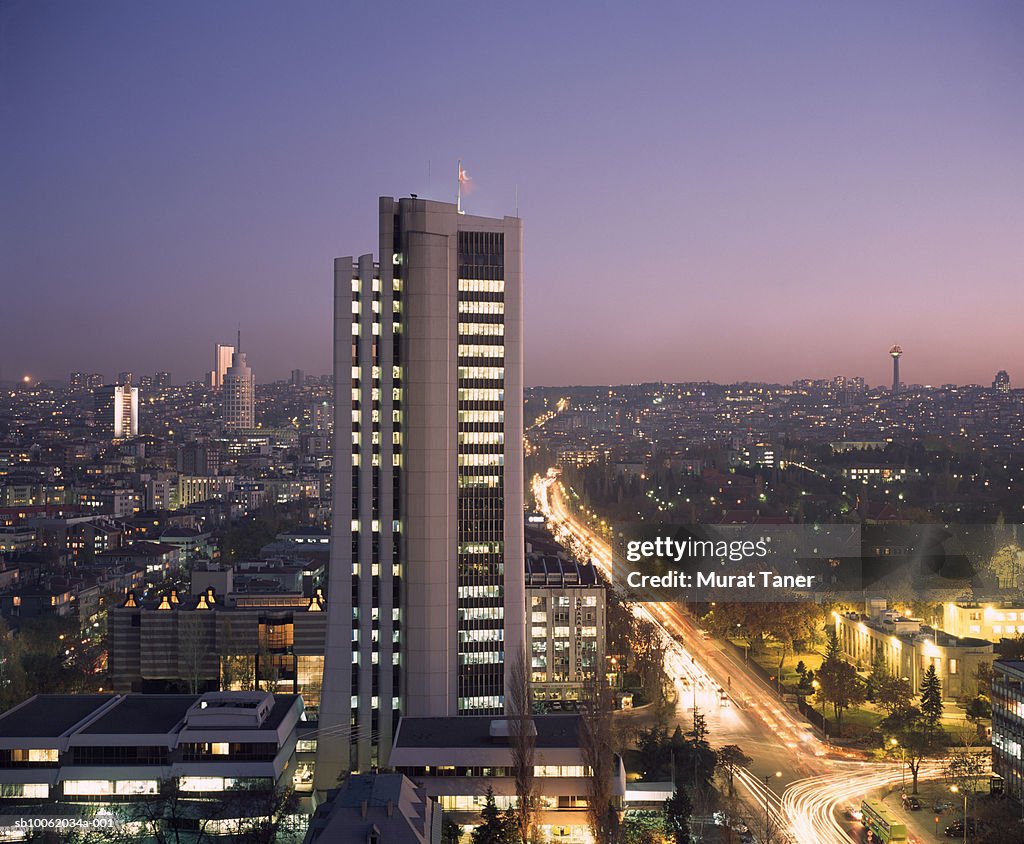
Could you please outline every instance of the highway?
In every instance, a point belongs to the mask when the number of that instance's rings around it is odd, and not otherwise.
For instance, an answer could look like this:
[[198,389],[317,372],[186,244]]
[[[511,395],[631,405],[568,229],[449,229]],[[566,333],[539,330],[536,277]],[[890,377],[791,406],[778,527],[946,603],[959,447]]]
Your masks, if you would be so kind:
[[[759,677],[744,669],[743,660],[697,629],[679,605],[655,601],[631,603],[632,612],[653,624],[661,635],[666,648],[666,670],[676,680],[681,708],[700,707],[716,745],[738,744],[754,761],[749,770],[741,771],[735,779],[753,813],[767,810],[770,827],[788,834],[768,836],[774,842],[792,840],[801,844],[849,844],[860,836],[837,818],[841,813],[858,805],[863,797],[900,779],[900,766],[856,759],[824,744],[806,721],[783,705],[772,688]],[[538,509],[545,515],[556,538],[587,548],[592,562],[612,584],[622,581],[622,571],[616,573],[610,543],[570,511],[555,469],[534,478],[532,487]],[[766,827],[763,813],[751,826],[755,831]],[[938,772],[922,769],[922,778]]]

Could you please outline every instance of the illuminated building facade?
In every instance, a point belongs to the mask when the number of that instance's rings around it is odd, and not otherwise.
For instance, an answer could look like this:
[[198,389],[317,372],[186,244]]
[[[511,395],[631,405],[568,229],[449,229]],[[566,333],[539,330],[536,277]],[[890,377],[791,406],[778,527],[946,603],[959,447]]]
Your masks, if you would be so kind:
[[895,612],[888,611],[872,617],[854,613],[833,613],[836,634],[841,651],[855,666],[868,671],[877,659],[881,659],[892,676],[907,679],[915,690],[919,688],[924,675],[930,666],[934,666],[942,688],[943,697],[949,701],[978,693],[977,677],[979,664],[992,660],[993,644],[979,638],[954,636],[945,631],[926,626],[918,619],[907,618]]
[[97,425],[109,432],[113,439],[125,439],[138,436],[139,430],[139,391],[137,387],[112,385],[98,388],[94,392],[94,403]]
[[1018,801],[1024,799],[1024,729],[1024,662],[996,660],[992,666],[992,770],[1004,778],[1006,791]]
[[994,602],[958,601],[943,604],[943,629],[955,636],[980,638],[996,643],[1005,638],[1012,638],[1019,634],[1024,634],[1024,603],[1016,602]]
[[224,379],[228,369],[232,365],[232,360],[236,347],[231,345],[215,344],[214,367],[209,374],[209,385],[218,389],[223,387]]
[[522,230],[519,218],[491,219],[460,214],[454,204],[384,197],[379,204],[379,263],[371,255],[335,261],[335,468],[326,661],[318,762],[318,788],[334,786],[338,772],[386,764],[399,716],[498,715],[505,709],[506,653],[522,652],[525,642],[522,427]]

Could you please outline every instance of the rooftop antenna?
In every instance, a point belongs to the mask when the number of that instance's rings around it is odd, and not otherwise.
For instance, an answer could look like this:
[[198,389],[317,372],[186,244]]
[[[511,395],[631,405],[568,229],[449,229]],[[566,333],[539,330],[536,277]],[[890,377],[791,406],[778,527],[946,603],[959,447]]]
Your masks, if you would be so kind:
[[515,217],[519,219],[519,192],[518,183],[515,186]]
[[241,352],[240,337],[241,336],[240,331],[240,323],[238,326],[237,333],[236,348],[236,352]]

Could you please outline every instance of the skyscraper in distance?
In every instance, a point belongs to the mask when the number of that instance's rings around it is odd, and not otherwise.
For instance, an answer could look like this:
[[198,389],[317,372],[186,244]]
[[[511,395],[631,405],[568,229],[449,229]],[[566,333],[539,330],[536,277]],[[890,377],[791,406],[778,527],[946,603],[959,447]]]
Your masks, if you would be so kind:
[[209,386],[219,389],[223,387],[224,378],[232,362],[232,356],[236,350],[235,346],[220,344],[215,344],[214,367],[209,374]]
[[116,385],[107,385],[94,390],[94,406],[97,425],[114,439],[125,439],[138,436],[139,430],[139,389],[135,387]]
[[525,641],[522,426],[522,227],[519,218],[494,219],[460,214],[456,205],[413,198],[379,200],[379,262],[370,255],[335,260],[335,473],[325,670],[318,745],[317,789],[332,787],[339,772],[385,765],[400,715],[444,716],[502,714],[511,655],[523,651]]
[[1006,370],[1001,370],[996,373],[992,386],[995,391],[1006,394],[1010,392],[1011,388],[1011,383],[1010,378]]
[[223,378],[223,393],[222,397],[223,421],[226,428],[233,429],[246,429],[255,427],[255,405],[253,372],[247,364],[246,355],[240,351],[240,331],[239,340],[231,359],[231,364],[226,371]]

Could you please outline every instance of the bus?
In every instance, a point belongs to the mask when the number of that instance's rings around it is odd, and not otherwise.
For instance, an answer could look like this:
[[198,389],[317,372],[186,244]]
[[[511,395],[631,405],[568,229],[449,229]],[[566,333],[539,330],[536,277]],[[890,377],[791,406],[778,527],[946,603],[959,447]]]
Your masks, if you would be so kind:
[[879,800],[863,800],[862,805],[862,820],[866,833],[866,841],[871,842],[882,842],[882,844],[903,844],[909,840],[906,826]]

